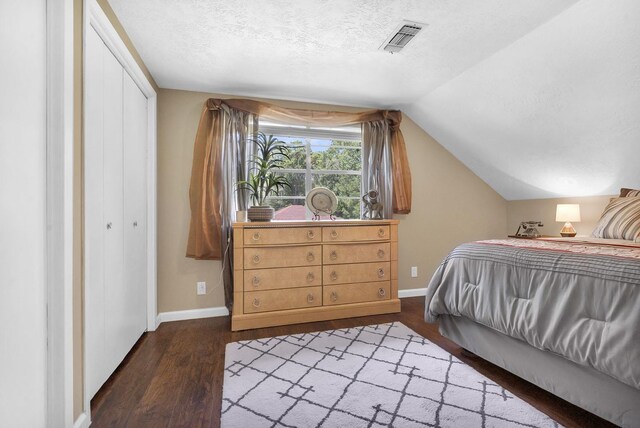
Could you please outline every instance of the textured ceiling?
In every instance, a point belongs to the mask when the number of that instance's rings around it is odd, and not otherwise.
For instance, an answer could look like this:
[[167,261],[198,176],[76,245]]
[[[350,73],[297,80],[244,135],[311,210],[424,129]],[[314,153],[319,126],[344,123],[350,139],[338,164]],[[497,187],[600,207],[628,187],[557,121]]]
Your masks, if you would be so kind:
[[[109,0],[112,6],[160,87],[363,106],[392,107],[412,101],[521,37],[571,5],[576,0],[451,0],[447,1],[403,0],[268,0],[239,1],[216,0]],[[404,19],[429,24],[400,54],[390,54],[377,49]]]
[[[640,186],[640,168],[636,167],[640,142],[640,1],[636,0],[352,0],[258,0],[238,2],[213,0],[109,0],[112,6],[160,87],[231,94],[362,106],[400,108],[507,199],[518,199],[615,193],[616,186]],[[404,19],[428,25],[401,53],[392,55],[377,49]]]

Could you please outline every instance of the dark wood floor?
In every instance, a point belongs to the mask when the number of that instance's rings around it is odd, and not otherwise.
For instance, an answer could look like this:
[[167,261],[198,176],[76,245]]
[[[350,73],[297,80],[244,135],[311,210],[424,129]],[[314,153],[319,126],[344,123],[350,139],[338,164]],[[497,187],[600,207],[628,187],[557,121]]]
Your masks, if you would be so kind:
[[219,427],[224,363],[225,345],[230,342],[282,335],[399,321],[430,340],[567,427],[604,427],[613,425],[550,394],[541,389],[478,357],[462,352],[461,348],[439,334],[435,325],[426,324],[422,319],[424,298],[402,299],[402,310],[400,314],[374,316],[261,329],[231,333],[229,317],[165,323],[155,332],[145,334],[116,371],[91,401],[93,427]]

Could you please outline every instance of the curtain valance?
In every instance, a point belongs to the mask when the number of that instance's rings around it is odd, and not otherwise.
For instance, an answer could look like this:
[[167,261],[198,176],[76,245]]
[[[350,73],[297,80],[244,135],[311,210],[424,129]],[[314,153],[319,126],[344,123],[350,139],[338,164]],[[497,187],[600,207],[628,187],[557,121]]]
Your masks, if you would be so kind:
[[371,110],[360,112],[345,112],[323,111],[287,108],[253,100],[241,99],[217,99],[211,98],[206,101],[205,108],[216,110],[226,107],[257,115],[262,119],[267,119],[292,125],[339,126],[351,125],[380,120],[388,120],[390,125],[399,129],[402,118],[401,112],[393,110]]

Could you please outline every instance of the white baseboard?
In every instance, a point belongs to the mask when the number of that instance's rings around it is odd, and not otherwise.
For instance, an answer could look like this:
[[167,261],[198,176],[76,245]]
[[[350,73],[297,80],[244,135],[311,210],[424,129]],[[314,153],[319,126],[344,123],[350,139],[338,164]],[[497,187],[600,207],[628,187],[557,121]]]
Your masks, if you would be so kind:
[[[156,325],[157,326],[164,322],[188,320],[224,316],[228,316],[230,311],[225,307],[212,307],[208,308],[197,309],[177,311],[158,313]],[[399,290],[398,292],[399,298],[423,296],[426,294],[426,288],[417,288],[419,289]]]
[[90,425],[90,420],[86,412],[79,415],[79,416],[76,420],[73,426],[73,428],[88,428]]
[[228,316],[229,312],[227,308],[223,306],[224,307],[214,307],[198,309],[186,310],[158,313],[156,325],[158,327],[161,323],[166,322],[186,320],[215,317]]
[[416,297],[422,297],[426,295],[426,288],[415,288],[417,289],[398,290],[398,294],[399,298]]

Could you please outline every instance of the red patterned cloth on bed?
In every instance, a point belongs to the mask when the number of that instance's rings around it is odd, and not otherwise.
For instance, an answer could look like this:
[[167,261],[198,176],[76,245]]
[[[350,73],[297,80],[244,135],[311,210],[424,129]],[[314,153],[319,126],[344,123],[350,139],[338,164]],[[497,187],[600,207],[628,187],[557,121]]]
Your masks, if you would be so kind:
[[584,240],[579,240],[575,239],[569,240],[545,238],[541,239],[506,239],[478,241],[478,243],[482,243],[500,245],[505,245],[515,247],[559,251],[563,251],[575,253],[599,255],[607,255],[640,259],[640,244],[634,243],[630,241],[622,243],[621,240],[616,240],[612,243],[602,239]]

